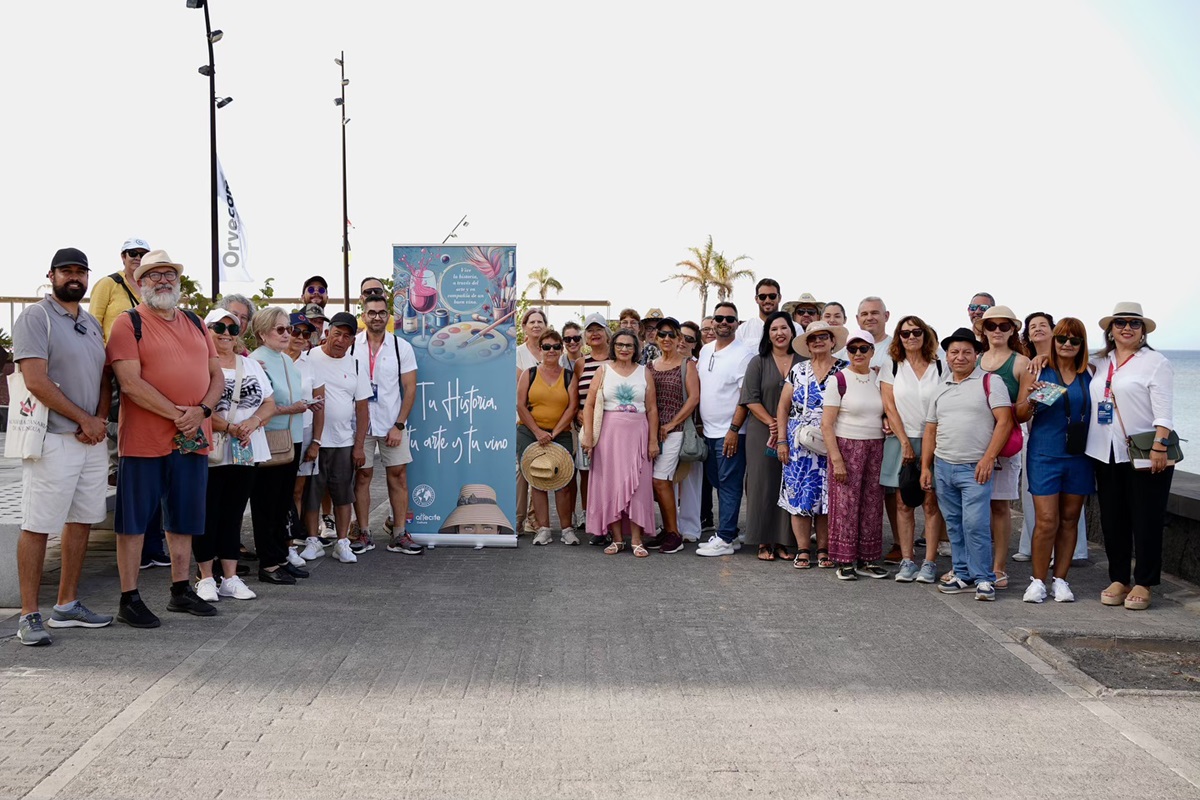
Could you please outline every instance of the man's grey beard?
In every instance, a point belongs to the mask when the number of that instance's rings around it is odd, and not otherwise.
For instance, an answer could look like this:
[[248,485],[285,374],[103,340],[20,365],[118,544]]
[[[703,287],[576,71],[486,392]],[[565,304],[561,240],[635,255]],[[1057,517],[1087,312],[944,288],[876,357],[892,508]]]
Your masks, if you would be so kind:
[[158,310],[167,311],[173,310],[178,306],[181,296],[181,289],[177,286],[173,286],[169,293],[157,293],[155,286],[147,288],[140,288],[141,299],[150,307]]

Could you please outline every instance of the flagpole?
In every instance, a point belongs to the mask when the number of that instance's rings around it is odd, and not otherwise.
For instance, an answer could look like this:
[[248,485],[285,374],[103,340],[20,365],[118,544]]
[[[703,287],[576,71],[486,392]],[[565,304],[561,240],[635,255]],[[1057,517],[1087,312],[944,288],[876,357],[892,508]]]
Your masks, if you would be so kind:
[[339,104],[341,108],[341,150],[342,172],[342,198],[344,295],[345,311],[350,312],[350,279],[349,266],[350,254],[348,240],[348,226],[347,167],[346,144],[346,128],[348,120],[346,116],[345,95],[345,88],[348,82],[345,78],[344,55],[344,49],[337,60],[341,73],[341,95]]
[[215,303],[218,299],[220,292],[220,273],[219,264],[217,180],[217,147],[215,73],[213,42],[208,1],[203,4],[206,29],[206,37],[209,60],[208,64],[210,120],[210,205],[211,227],[211,300]]

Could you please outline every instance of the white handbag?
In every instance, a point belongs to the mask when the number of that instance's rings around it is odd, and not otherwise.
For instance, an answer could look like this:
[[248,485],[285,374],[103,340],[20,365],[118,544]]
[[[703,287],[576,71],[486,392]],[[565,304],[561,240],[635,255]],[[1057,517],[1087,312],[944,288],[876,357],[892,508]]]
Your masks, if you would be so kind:
[[[41,458],[48,425],[48,407],[34,396],[28,389],[24,380],[20,365],[17,364],[14,373],[8,377],[8,383],[10,398],[10,415],[8,421],[4,452],[4,457],[37,460]],[[50,337],[50,321],[48,313],[42,306],[46,318],[47,342]]]
[[[807,426],[803,425],[796,428],[793,435],[793,447],[802,446],[811,452],[821,455],[827,455],[828,451],[820,426]],[[807,409],[810,388],[812,379],[810,377],[805,383],[804,408]]]

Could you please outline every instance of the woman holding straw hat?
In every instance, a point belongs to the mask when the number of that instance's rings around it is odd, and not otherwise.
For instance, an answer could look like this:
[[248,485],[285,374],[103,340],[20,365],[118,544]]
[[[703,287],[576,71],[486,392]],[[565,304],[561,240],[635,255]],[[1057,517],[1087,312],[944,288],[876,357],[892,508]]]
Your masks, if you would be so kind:
[[[561,363],[563,348],[562,336],[556,330],[548,329],[539,336],[539,349],[542,354],[542,362],[522,372],[517,385],[517,407],[519,422],[517,429],[517,453],[523,457],[527,449],[536,443],[543,446],[554,442],[562,446],[567,453],[573,453],[571,429],[578,401],[578,382],[572,370],[564,369]],[[534,487],[532,493],[537,532],[532,543],[546,546],[552,541],[547,490]],[[562,527],[561,539],[565,545],[580,544],[572,525],[571,493],[561,489],[555,492],[556,507]]]
[[603,551],[611,556],[625,550],[624,527],[629,527],[635,557],[647,557],[649,552],[643,543],[643,532],[654,528],[652,473],[651,462],[659,453],[659,430],[654,381],[647,379],[646,368],[638,364],[640,342],[637,333],[621,329],[612,336],[613,360],[598,369],[590,388],[583,417],[584,427],[581,444],[592,460],[589,503],[587,513],[589,531],[611,531],[612,543]]
[[[1145,610],[1151,603],[1151,587],[1160,584],[1164,519],[1174,468],[1167,454],[1178,445],[1173,432],[1173,367],[1168,360],[1149,346],[1146,337],[1156,329],[1155,321],[1143,315],[1141,303],[1118,302],[1113,313],[1098,322],[1105,335],[1105,347],[1096,358],[1096,372],[1090,388],[1091,412],[1086,452],[1095,462],[1097,490],[1111,585],[1102,592],[1101,602],[1106,605],[1123,605],[1128,610]],[[1126,438],[1153,433],[1147,459],[1132,461]],[[1131,572],[1131,558],[1137,561]]]

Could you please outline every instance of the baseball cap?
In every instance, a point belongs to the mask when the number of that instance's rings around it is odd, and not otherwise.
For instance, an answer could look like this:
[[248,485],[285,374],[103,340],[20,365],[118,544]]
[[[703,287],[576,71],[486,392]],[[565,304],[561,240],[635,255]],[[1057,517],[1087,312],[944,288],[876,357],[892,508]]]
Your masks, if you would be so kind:
[[135,237],[132,237],[125,240],[121,248],[121,252],[123,253],[130,250],[139,249],[147,251],[151,250],[151,248],[147,241],[143,239]]
[[306,326],[311,330],[315,330],[315,327],[305,314],[296,312],[289,315],[289,325],[294,328],[301,325]]
[[356,332],[358,327],[358,322],[356,318],[347,312],[343,311],[335,313],[329,321],[330,327],[347,327]]
[[607,321],[603,315],[597,312],[594,312],[587,316],[584,321],[584,328],[585,330],[592,325],[598,325],[607,328]]
[[80,266],[90,271],[87,257],[81,250],[71,247],[59,249],[52,258],[50,269],[54,269],[67,266]]
[[318,304],[312,303],[305,306],[302,310],[302,312],[310,322],[316,319],[327,321],[328,319],[323,310]]
[[658,308],[650,308],[643,318],[643,321],[650,319],[662,319],[664,315],[662,310]]
[[240,324],[240,321],[234,313],[224,308],[217,307],[210,310],[204,319],[205,326],[207,326],[226,318],[232,319],[236,324]]

